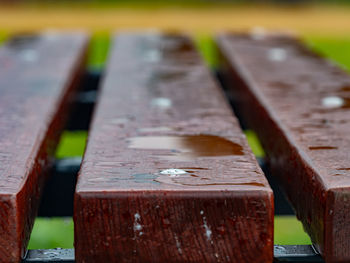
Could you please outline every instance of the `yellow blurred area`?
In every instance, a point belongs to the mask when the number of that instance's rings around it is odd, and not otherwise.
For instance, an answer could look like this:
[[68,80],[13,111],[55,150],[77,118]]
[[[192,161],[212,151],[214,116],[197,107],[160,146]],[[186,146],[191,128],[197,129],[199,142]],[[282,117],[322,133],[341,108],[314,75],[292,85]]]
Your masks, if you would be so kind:
[[53,5],[37,6],[24,5],[0,7],[0,30],[6,30],[11,32],[40,30],[45,29],[85,29],[94,31],[107,30],[135,30],[149,28],[156,28],[166,30],[179,30],[184,31],[210,33],[223,30],[232,30],[236,31],[249,30],[255,27],[263,27],[270,30],[283,31],[300,34],[344,36],[350,33],[350,6],[324,5],[310,5],[289,7],[285,6],[257,5],[234,5],[230,4],[198,8],[192,7],[182,7],[134,8],[129,8],[125,5],[119,6],[103,6],[99,8],[93,8],[88,6],[68,5],[57,6]]

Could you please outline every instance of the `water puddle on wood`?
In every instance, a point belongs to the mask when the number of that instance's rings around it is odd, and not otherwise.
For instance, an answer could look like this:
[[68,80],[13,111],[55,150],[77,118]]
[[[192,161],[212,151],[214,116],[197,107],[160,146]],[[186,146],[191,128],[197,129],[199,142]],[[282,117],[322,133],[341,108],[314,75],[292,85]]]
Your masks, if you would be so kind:
[[[164,184],[178,185],[185,186],[235,186],[256,186],[261,187],[266,186],[262,183],[251,180],[248,175],[246,178],[240,178],[238,182],[231,179],[238,179],[236,178],[225,178],[218,176],[219,175],[209,170],[211,169],[198,167],[199,168],[191,168],[191,170],[187,170],[187,168],[172,168],[161,170],[156,173],[152,174],[136,174],[132,175],[134,183],[141,183]],[[212,177],[213,173],[216,177]]]
[[149,150],[164,150],[164,152],[159,152],[158,157],[173,161],[192,161],[199,157],[212,157],[236,155],[244,155],[242,146],[238,144],[221,137],[210,135],[187,135],[185,136],[146,136],[134,137],[129,139],[129,148]]
[[348,85],[341,87],[339,90],[339,91],[344,92],[349,92],[350,90],[350,85]]
[[154,181],[159,183],[168,184],[172,184],[186,186],[220,186],[237,185],[244,186],[242,185],[253,186],[264,186],[264,184],[257,182],[251,181],[249,177],[245,178],[246,179],[240,178],[241,182],[234,182],[226,178],[222,178],[218,177],[213,178],[209,175],[212,173],[203,173],[203,169],[207,171],[210,169],[204,168],[199,167],[197,168],[193,167],[190,171],[188,168],[180,169],[182,168],[174,169],[166,169],[159,172],[158,175],[159,175]]
[[[129,148],[143,150],[149,150],[151,155],[174,162],[174,167],[176,162],[189,162],[193,161],[197,158],[204,157],[216,157],[229,156],[244,155],[242,146],[238,144],[221,137],[212,135],[200,135],[172,136],[143,136],[128,138]],[[252,179],[248,176],[243,178],[234,177],[226,177],[206,167],[198,167],[192,166],[186,166],[164,168],[152,174],[139,174],[133,175],[133,180],[139,182],[149,182],[161,184],[169,184],[185,186],[227,186],[231,185],[250,186],[257,186],[261,187],[265,185]]]
[[331,150],[338,149],[337,147],[329,146],[310,146],[309,149],[312,150]]

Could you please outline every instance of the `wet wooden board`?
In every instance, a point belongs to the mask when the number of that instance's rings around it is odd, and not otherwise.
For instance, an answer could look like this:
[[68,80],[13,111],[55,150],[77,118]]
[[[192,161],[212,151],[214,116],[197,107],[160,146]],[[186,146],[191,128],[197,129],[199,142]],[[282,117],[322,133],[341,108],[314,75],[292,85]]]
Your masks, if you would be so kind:
[[15,38],[0,48],[0,262],[19,262],[26,252],[26,248],[37,211],[41,190],[49,169],[58,137],[63,126],[70,97],[75,89],[83,64],[87,37],[81,33],[63,34],[48,32],[35,36],[30,35]]
[[271,262],[273,245],[273,194],[246,142],[245,138],[220,89],[203,63],[190,40],[184,36],[153,34],[133,34],[124,33],[114,39],[110,60],[91,127],[87,147],[79,175],[76,191],[74,216],[76,259],[80,262]]
[[286,36],[268,35],[220,35],[217,40],[222,59],[222,71],[226,82],[231,91],[239,112],[251,127],[256,130],[268,155],[273,174],[280,180],[285,190],[306,230],[311,236],[313,242],[325,258],[326,262],[350,262],[350,256],[350,177],[349,159],[350,141],[350,113],[350,77],[336,66],[308,50],[297,40]]

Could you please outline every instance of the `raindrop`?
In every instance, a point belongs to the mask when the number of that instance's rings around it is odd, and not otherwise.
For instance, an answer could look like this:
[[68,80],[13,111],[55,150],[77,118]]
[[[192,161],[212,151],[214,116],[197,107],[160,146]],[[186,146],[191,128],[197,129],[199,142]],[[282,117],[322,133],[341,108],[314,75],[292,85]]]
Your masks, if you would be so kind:
[[145,61],[150,62],[156,62],[160,61],[161,57],[161,55],[159,51],[157,50],[150,50],[146,52],[144,56]]
[[184,170],[180,169],[164,169],[166,170],[162,170],[160,173],[160,174],[174,176],[186,174],[188,173]]
[[23,61],[28,62],[36,62],[38,59],[38,54],[35,50],[27,49],[28,50],[24,50],[20,52],[20,57]]
[[268,52],[268,59],[272,61],[280,62],[286,60],[287,56],[287,53],[285,49],[281,48],[271,48]]
[[343,106],[345,102],[343,98],[336,96],[330,96],[322,99],[322,105],[328,108],[336,108],[341,107]]
[[152,99],[151,104],[153,106],[154,106],[164,109],[168,108],[172,106],[172,101],[170,99],[166,98],[159,97],[157,98]]

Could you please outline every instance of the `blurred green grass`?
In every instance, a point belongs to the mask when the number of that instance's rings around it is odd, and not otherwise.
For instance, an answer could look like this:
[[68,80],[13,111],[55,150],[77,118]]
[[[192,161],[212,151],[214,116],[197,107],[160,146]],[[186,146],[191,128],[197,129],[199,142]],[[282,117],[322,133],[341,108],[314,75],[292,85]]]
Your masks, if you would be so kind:
[[74,236],[74,227],[72,218],[36,218],[34,226],[31,236],[28,247],[28,249],[39,249],[62,248],[73,248]]
[[280,215],[275,217],[274,222],[274,243],[281,245],[294,245],[299,244],[297,245],[311,244],[311,241],[308,235],[304,231],[301,222],[297,220],[295,216]]
[[83,155],[87,138],[87,131],[64,131],[62,135],[58,146],[56,152],[56,158],[61,159],[61,158],[78,157]]
[[200,52],[203,59],[206,63],[211,69],[215,69],[219,63],[217,51],[213,37],[211,35],[203,33],[199,33],[194,36],[194,38],[195,44],[198,49]]
[[[60,219],[62,218],[37,218],[34,226],[29,245],[29,249],[50,248],[58,247],[67,248],[72,248],[74,239],[72,218]],[[313,36],[305,36],[304,40],[311,48],[336,62],[346,69],[350,71],[350,37],[341,38],[337,37]],[[310,240],[307,234],[303,230],[301,223],[293,216],[276,216],[274,228],[275,230],[275,244],[311,244]],[[84,152],[87,136],[87,131],[76,131],[78,132],[64,131],[56,153],[56,158],[64,158],[69,157],[82,156]],[[108,54],[108,50],[110,43],[110,36],[108,32],[98,32],[93,35],[90,47],[87,68],[94,70],[98,70],[103,69]],[[212,69],[217,65],[215,45],[210,35],[196,35],[196,43],[205,60]],[[255,133],[249,130],[245,132],[248,141],[254,153],[258,157],[264,157],[264,152]],[[5,38],[7,34],[0,32],[0,41]]]
[[332,37],[332,38],[324,36],[305,36],[304,39],[305,43],[311,48],[318,52],[320,54],[330,59],[344,69],[350,72],[350,36],[338,37]]
[[245,130],[244,132],[246,136],[248,143],[252,151],[257,158],[261,158],[265,156],[265,153],[261,144],[255,132],[251,130]]
[[107,60],[110,43],[111,41],[109,32],[101,31],[97,32],[93,32],[88,52],[87,67],[90,70],[102,70]]
[[7,32],[1,31],[0,32],[0,43],[4,42],[7,38],[8,36]]

